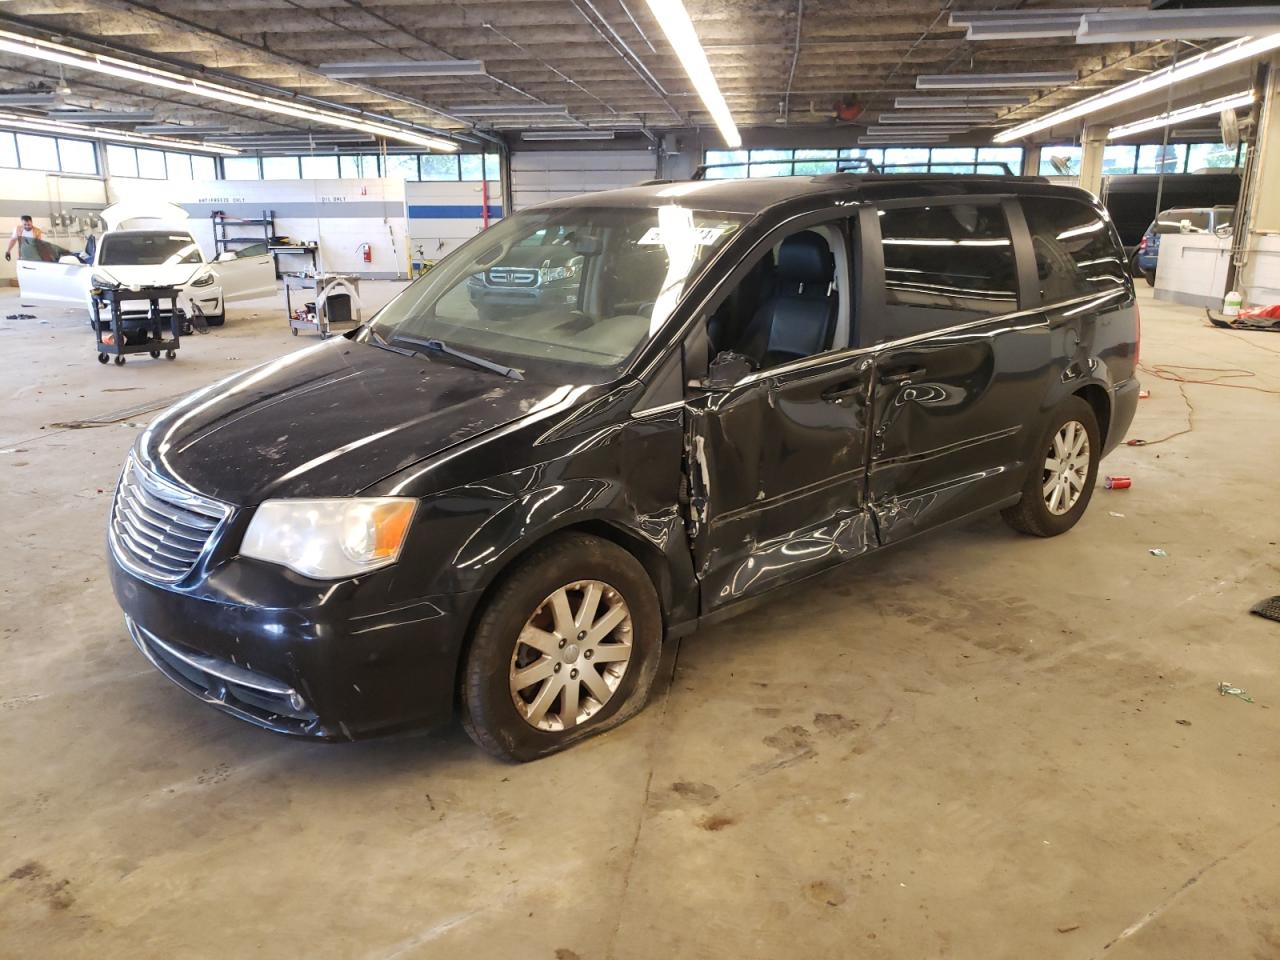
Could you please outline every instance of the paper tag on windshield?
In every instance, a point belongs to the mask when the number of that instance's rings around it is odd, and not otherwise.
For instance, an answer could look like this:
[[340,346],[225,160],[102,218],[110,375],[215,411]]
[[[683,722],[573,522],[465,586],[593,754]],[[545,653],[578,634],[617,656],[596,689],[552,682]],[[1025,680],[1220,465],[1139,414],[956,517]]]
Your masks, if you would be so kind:
[[[704,246],[714,244],[726,231],[721,227],[702,227],[693,229],[694,240],[696,245]],[[657,225],[648,229],[638,242],[641,245],[664,245],[662,234],[662,228]]]

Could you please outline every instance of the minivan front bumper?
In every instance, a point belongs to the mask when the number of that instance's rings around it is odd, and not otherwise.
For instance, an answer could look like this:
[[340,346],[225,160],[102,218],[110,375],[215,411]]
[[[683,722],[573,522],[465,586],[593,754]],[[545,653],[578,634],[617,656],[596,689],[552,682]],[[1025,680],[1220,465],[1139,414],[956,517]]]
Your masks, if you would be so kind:
[[[159,671],[189,693],[217,709],[274,732],[327,740],[357,739],[408,728],[428,727],[447,722],[453,715],[457,658],[476,597],[470,594],[431,596],[369,613],[368,592],[381,593],[374,579],[393,575],[389,569],[369,576],[360,584],[315,584],[310,602],[300,602],[298,580],[257,561],[231,560],[196,587],[161,587],[130,572],[108,551],[111,583],[134,644]],[[253,604],[235,598],[235,584],[249,574],[258,586]],[[276,601],[262,597],[261,586],[275,575],[279,581]],[[237,565],[251,565],[256,569],[235,571]]]

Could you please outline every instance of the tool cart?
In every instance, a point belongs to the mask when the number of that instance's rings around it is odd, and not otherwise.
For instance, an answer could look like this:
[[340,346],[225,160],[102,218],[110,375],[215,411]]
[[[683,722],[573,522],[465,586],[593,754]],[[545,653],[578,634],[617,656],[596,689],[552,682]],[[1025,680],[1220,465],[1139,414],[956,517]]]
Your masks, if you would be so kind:
[[[107,365],[113,358],[116,365],[123,365],[129,355],[145,353],[157,360],[163,352],[167,359],[174,360],[180,345],[180,334],[184,318],[177,305],[180,289],[170,286],[155,286],[132,289],[120,288],[105,289],[95,288],[91,291],[92,317],[99,362]],[[148,304],[144,309],[135,305],[142,302]]]
[[[362,323],[362,306],[359,295],[359,278],[353,275],[320,273],[316,274],[288,274],[284,275],[287,313],[292,334],[297,337],[299,330],[318,331],[323,339],[329,337],[331,323]],[[314,291],[314,301],[305,302],[296,311],[292,304],[293,291]]]

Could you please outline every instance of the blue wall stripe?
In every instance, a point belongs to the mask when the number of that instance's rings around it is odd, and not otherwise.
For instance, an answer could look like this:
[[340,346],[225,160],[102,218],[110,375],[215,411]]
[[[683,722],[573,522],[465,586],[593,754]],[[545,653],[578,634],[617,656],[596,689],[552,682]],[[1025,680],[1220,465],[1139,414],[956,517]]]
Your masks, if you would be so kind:
[[[409,204],[408,209],[409,219],[482,219],[482,205],[416,204]],[[489,204],[489,218],[494,219],[501,218],[503,214],[501,205]]]

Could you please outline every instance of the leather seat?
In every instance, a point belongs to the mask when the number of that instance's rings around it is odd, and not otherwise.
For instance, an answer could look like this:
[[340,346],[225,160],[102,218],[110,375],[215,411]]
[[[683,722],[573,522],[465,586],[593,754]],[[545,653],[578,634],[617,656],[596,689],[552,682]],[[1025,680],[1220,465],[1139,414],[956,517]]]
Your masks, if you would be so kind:
[[804,231],[785,238],[780,248],[776,268],[776,286],[772,295],[759,306],[744,337],[744,352],[762,369],[823,352],[830,347],[837,314],[838,296],[833,283],[835,273],[834,260],[827,241],[817,232]]

